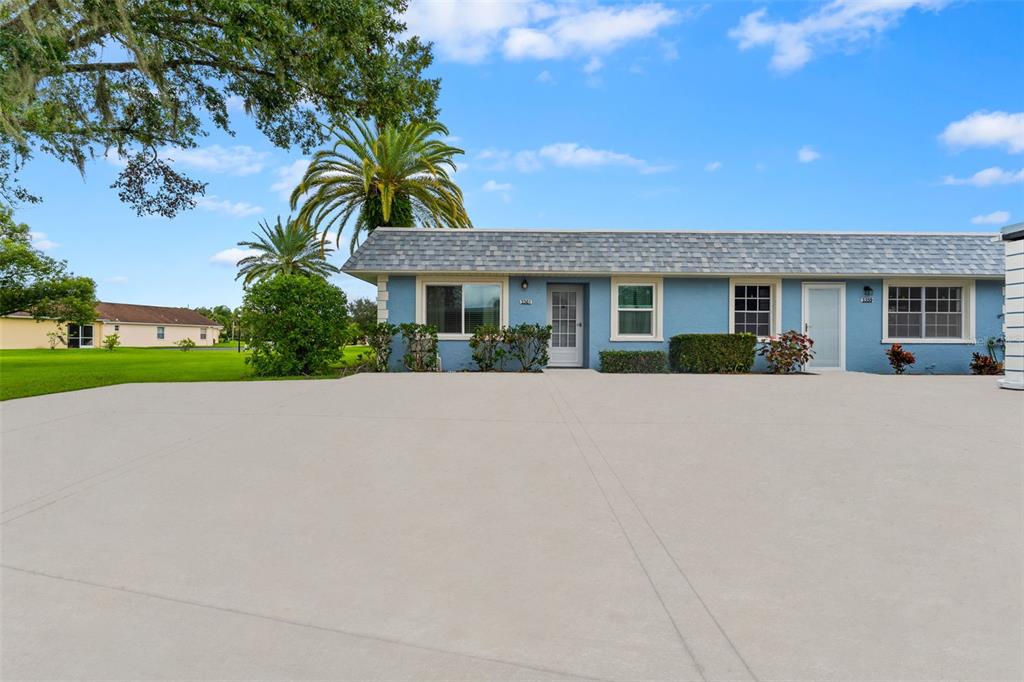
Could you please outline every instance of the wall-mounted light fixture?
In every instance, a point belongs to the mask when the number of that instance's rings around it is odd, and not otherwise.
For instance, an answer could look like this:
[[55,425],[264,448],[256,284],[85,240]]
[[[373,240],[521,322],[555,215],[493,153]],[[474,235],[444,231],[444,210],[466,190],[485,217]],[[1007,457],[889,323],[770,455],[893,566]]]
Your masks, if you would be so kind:
[[529,284],[527,279],[523,278],[521,282],[521,289],[526,290],[528,289]]
[[863,289],[863,295],[866,297],[872,297],[874,292],[873,293],[873,289],[869,286],[865,286]]

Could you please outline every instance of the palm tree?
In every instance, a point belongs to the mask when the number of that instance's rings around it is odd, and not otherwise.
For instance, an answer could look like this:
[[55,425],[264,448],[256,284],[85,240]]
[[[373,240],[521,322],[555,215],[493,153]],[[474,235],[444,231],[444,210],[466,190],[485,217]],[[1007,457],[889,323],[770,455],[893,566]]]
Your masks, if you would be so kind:
[[338,272],[338,268],[327,261],[326,256],[335,249],[325,245],[314,227],[299,220],[292,220],[289,215],[284,226],[278,216],[275,226],[271,227],[265,220],[259,224],[263,234],[253,233],[257,241],[238,242],[238,246],[261,252],[241,259],[237,263],[239,270],[235,280],[244,277],[243,286],[247,287],[255,280],[263,280],[278,274],[292,274],[327,277]]
[[439,122],[411,123],[380,128],[357,120],[353,125],[343,125],[334,147],[316,152],[299,185],[292,192],[291,203],[293,210],[304,195],[308,196],[298,214],[299,219],[314,226],[325,234],[336,226],[339,240],[341,231],[354,215],[355,221],[350,248],[354,251],[361,235],[381,226],[411,227],[417,220],[422,226],[442,228],[466,228],[473,227],[463,204],[462,192],[449,175],[456,167],[452,156],[465,152],[432,136],[449,134],[447,128]]

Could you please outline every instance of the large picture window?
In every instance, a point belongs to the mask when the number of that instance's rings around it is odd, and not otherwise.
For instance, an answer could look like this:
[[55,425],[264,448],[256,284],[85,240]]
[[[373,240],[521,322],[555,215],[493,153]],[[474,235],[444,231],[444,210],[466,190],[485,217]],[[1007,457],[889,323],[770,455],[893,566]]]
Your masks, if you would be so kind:
[[612,278],[612,340],[628,341],[633,340],[659,340],[662,334],[661,323],[661,279],[638,280]]
[[965,335],[965,315],[964,286],[944,286],[888,285],[887,290],[887,330],[889,338],[906,339],[962,339]]
[[68,348],[89,348],[93,347],[94,328],[93,325],[86,325],[68,324]]
[[437,327],[439,334],[471,335],[478,327],[485,325],[502,325],[502,313],[501,309],[502,295],[501,285],[497,283],[465,283],[461,284],[425,284],[425,323]]

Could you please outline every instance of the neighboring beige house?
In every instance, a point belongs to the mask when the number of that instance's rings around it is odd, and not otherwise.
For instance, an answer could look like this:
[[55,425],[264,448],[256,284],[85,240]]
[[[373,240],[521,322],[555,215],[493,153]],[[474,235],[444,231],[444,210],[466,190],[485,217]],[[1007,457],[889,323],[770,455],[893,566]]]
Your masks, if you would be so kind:
[[57,325],[53,320],[36,320],[26,313],[17,313],[0,318],[0,349],[48,348],[50,344],[48,333],[58,331],[63,340],[58,347],[82,348],[100,347],[105,336],[117,333],[122,346],[144,347],[157,346],[171,346],[186,338],[190,338],[199,346],[209,346],[215,344],[222,326],[193,310],[183,308],[100,302],[96,305],[96,321],[89,325]]

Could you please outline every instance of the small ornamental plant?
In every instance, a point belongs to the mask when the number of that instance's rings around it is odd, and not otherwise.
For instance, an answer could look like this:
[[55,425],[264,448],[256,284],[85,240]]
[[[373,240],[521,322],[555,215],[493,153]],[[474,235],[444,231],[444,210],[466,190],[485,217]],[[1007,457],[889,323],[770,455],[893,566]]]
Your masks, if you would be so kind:
[[894,343],[886,352],[890,364],[896,374],[904,374],[908,366],[912,365],[917,361],[912,352],[903,349],[902,344]]
[[58,331],[52,331],[47,333],[47,337],[50,350],[55,350],[58,345],[66,345],[66,340]]
[[119,334],[115,333],[104,337],[102,341],[102,344],[105,349],[109,351],[113,351],[114,350],[121,345]]
[[430,372],[438,370],[438,343],[437,328],[432,325],[409,323],[398,325],[406,346],[406,352],[403,357],[403,361],[407,370],[415,372]]
[[196,347],[196,343],[191,339],[186,337],[175,343],[182,351],[189,351]]
[[552,332],[552,325],[525,324],[507,327],[503,331],[503,342],[508,350],[508,355],[518,361],[522,372],[538,371],[549,363],[549,354],[548,350]]
[[482,325],[475,330],[468,343],[472,353],[472,357],[481,372],[492,371],[498,368],[503,368],[503,361],[509,350],[504,346],[504,333],[500,327],[493,325]]
[[377,372],[387,372],[389,368],[389,362],[392,351],[393,338],[398,332],[398,326],[386,322],[377,322],[364,325],[363,330],[367,344],[373,352],[373,369]]
[[771,337],[758,349],[758,354],[764,357],[771,372],[777,374],[793,373],[800,370],[814,357],[813,340],[809,337],[794,330],[790,330],[780,335]]
[[983,355],[976,352],[972,354],[972,358],[969,366],[973,375],[1000,375],[1004,373],[1004,367],[1003,363],[998,361],[992,355]]

